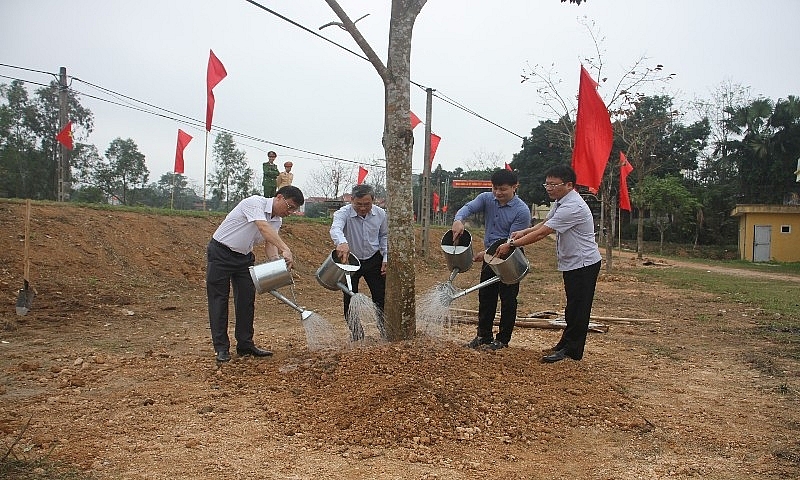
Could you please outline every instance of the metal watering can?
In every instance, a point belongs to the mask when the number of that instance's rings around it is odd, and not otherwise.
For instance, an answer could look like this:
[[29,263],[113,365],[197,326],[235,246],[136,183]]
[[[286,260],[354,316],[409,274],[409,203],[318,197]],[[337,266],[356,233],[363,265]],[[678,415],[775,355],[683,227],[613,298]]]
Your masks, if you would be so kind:
[[465,229],[459,237],[457,244],[453,241],[454,232],[450,230],[444,234],[441,240],[441,248],[445,255],[446,262],[451,272],[448,282],[452,283],[458,273],[465,272],[470,269],[473,263],[473,253],[471,239],[471,234]]
[[350,252],[348,258],[348,263],[340,263],[336,250],[332,250],[330,254],[316,272],[316,277],[319,284],[330,290],[340,290],[352,297],[356,294],[352,290],[352,283],[350,275],[359,269],[361,265],[359,259]]
[[292,308],[300,313],[301,320],[305,320],[311,316],[313,312],[302,308],[275,290],[286,285],[293,285],[293,281],[291,273],[287,266],[286,261],[282,258],[280,259],[249,267],[250,274],[258,294],[268,292]]
[[519,282],[526,276],[530,269],[530,265],[522,250],[512,246],[508,255],[504,258],[493,256],[499,246],[507,242],[506,238],[495,241],[487,250],[485,255],[490,258],[484,259],[491,269],[495,272],[496,276],[460,292],[455,293],[451,295],[451,301],[481,288],[500,281],[505,284],[514,284]]

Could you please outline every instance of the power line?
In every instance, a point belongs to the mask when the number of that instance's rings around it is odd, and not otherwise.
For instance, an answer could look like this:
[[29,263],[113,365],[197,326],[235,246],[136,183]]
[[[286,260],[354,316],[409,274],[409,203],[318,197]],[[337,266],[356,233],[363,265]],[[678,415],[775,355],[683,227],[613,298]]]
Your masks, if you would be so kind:
[[295,21],[288,18],[264,6],[259,3],[252,0],[244,0],[247,2],[299,28],[344,50],[364,60],[369,61],[369,59],[361,54],[350,49],[334,41],[327,38]]
[[28,83],[45,87],[49,86],[49,85],[27,80],[21,79],[22,78],[13,77],[5,75],[0,75],[0,78],[5,78],[13,80],[22,81],[20,82]]
[[[92,83],[78,77],[70,76],[73,81],[77,81],[110,95],[150,107],[150,109],[143,108],[133,104],[113,100],[86,93],[70,87],[73,92],[84,97],[96,100],[174,121],[183,123],[199,129],[204,129],[205,122],[158,106]],[[216,125],[211,128],[234,136],[304,154],[316,156],[318,161],[325,160],[337,161],[357,165],[365,163],[332,155],[319,153],[304,149],[264,139],[223,127]],[[55,75],[49,72],[4,64],[0,64],[0,66],[49,75]],[[0,75],[0,77],[7,78],[45,87],[50,85],[4,75]],[[261,148],[240,142],[244,145],[264,151]]]
[[[327,38],[295,21],[268,8],[253,0],[244,0],[247,2],[297,27],[304,31],[322,39],[362,59],[368,61],[370,60],[361,54],[354,51],[334,41]],[[470,114],[521,139],[525,138],[524,137],[494,122],[466,107],[462,104],[446,96],[441,96],[434,94],[434,96],[445,102]],[[412,80],[409,82],[426,91],[426,87]]]

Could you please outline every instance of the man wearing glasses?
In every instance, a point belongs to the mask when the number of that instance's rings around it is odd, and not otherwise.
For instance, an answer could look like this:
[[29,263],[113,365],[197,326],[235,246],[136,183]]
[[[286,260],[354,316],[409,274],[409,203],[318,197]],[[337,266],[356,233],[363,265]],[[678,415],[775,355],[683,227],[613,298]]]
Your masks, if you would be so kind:
[[[336,252],[342,263],[348,263],[350,252],[360,260],[360,269],[351,275],[352,291],[358,294],[360,278],[364,278],[370,291],[372,299],[382,316],[384,307],[386,282],[385,276],[388,258],[388,224],[385,210],[375,204],[375,190],[371,185],[362,184],[352,187],[350,204],[342,207],[334,213],[331,227],[329,233],[336,247]],[[361,340],[365,334],[359,324],[348,322],[352,340]],[[351,297],[345,293],[343,299],[345,318],[348,318]]]
[[243,200],[230,212],[215,231],[207,248],[207,263],[206,280],[211,334],[217,362],[230,362],[228,327],[229,293],[232,284],[234,301],[236,350],[239,356],[251,355],[260,357],[271,356],[273,352],[257,347],[253,341],[254,327],[255,286],[249,272],[249,267],[255,264],[254,246],[264,243],[267,260],[277,260],[282,256],[288,268],[292,268],[293,256],[288,246],[277,233],[284,217],[296,211],[304,202],[304,196],[298,187],[288,186],[279,189],[273,198],[254,195]]
[[509,242],[499,247],[496,252],[502,256],[513,246],[522,246],[534,243],[556,232],[557,269],[562,273],[567,302],[565,309],[566,328],[557,344],[547,351],[548,355],[542,356],[542,362],[553,363],[569,358],[580,360],[583,355],[597,279],[601,264],[601,256],[594,235],[594,220],[589,207],[575,189],[576,175],[573,169],[566,165],[555,165],[545,172],[546,181],[543,185],[551,199],[555,201],[545,221],[529,228],[512,233]]

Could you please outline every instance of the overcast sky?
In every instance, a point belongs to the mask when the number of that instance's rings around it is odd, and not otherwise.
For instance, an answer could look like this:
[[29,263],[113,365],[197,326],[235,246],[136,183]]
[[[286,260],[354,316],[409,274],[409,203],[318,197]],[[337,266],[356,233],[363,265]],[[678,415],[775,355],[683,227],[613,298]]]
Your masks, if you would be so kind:
[[[235,138],[259,177],[268,150],[278,151],[278,163],[294,161],[295,183],[309,195],[315,194],[308,175],[330,165],[330,160],[294,149],[361,162],[382,158],[383,84],[370,63],[243,0],[71,0],[1,0],[0,5],[0,63],[54,73],[63,65],[70,76],[201,121],[205,114],[205,75],[210,48],[224,64],[229,75],[214,89],[216,100],[214,124],[264,141]],[[415,23],[410,73],[414,82],[429,87],[499,125],[503,130],[440,100],[433,101],[432,131],[443,138],[433,162],[448,170],[471,165],[481,156],[499,157],[498,168],[521,148],[521,138],[549,115],[540,106],[535,87],[519,80],[531,65],[551,65],[561,79],[560,93],[575,98],[581,59],[595,54],[593,41],[578,17],[594,23],[602,38],[604,73],[612,83],[641,55],[676,74],[668,89],[684,101],[706,96],[725,80],[751,87],[751,93],[775,99],[799,94],[800,63],[797,59],[799,0],[590,0],[579,6],[554,0],[429,0]],[[178,127],[195,137],[185,151],[187,176],[202,189],[205,129],[83,96],[81,103],[95,114],[95,128],[91,135],[76,130],[77,140],[95,144],[102,154],[115,137],[132,138],[144,155],[153,181],[172,170]],[[317,28],[337,18],[323,0],[265,0],[260,4],[360,54],[347,32],[336,27]],[[370,14],[356,24],[385,63],[390,0],[339,0],[352,19]],[[10,77],[41,83],[50,82],[51,76],[0,66],[0,83],[10,83]],[[414,172],[422,171],[424,125],[415,128]],[[74,79],[70,87],[81,93],[131,104]],[[412,85],[411,109],[425,121],[425,92]],[[215,133],[212,129],[208,147],[208,171]],[[599,92],[607,99],[612,86],[602,85]]]

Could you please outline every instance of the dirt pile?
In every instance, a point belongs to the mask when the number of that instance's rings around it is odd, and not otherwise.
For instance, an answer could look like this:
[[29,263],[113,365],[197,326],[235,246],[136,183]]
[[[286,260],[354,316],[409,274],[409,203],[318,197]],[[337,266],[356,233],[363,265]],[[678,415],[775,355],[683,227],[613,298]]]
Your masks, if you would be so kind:
[[[797,365],[788,365],[778,378],[762,374],[743,359],[770,345],[751,335],[731,335],[751,329],[753,312],[710,295],[680,291],[636,281],[637,263],[619,262],[619,270],[600,278],[594,313],[601,316],[652,318],[655,323],[611,325],[608,334],[591,334],[584,361],[540,365],[541,350],[557,341],[559,330],[516,328],[510,348],[495,352],[475,352],[461,346],[474,335],[474,325],[457,324],[435,337],[422,335],[411,341],[387,344],[375,341],[330,351],[309,351],[298,314],[267,294],[257,298],[256,342],[277,352],[269,359],[237,358],[220,368],[215,364],[209,338],[204,285],[205,245],[222,217],[185,217],[112,211],[34,203],[32,284],[40,291],[28,316],[16,317],[13,306],[21,282],[24,203],[0,202],[0,285],[8,307],[0,315],[0,437],[18,456],[32,458],[47,454],[101,478],[421,478],[643,478],[792,478],[800,475],[798,391]],[[324,316],[344,340],[347,335],[341,313],[341,294],[319,287],[313,274],[332,248],[325,225],[289,219],[281,232],[297,259],[294,290],[298,303]],[[550,241],[525,250],[533,266],[520,291],[520,314],[563,308],[563,295]],[[439,251],[418,263],[417,292],[421,295],[449,276]],[[461,289],[479,282],[476,268],[455,279]],[[453,305],[468,310],[477,308],[477,295],[471,293]],[[435,248],[443,231],[432,232]]]

